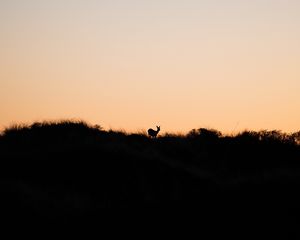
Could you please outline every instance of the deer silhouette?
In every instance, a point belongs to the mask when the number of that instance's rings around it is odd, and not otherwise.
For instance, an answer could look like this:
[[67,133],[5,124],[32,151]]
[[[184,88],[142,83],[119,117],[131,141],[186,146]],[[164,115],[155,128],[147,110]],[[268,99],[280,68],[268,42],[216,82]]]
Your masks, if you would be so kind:
[[156,126],[157,128],[157,130],[156,131],[150,128],[149,130],[148,128],[148,135],[151,137],[156,138],[158,133],[159,133],[160,129],[160,126]]

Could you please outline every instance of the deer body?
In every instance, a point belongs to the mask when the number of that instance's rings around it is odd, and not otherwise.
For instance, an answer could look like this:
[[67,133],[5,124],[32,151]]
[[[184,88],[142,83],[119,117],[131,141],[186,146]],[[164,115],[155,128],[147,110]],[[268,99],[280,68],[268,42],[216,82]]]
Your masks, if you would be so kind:
[[158,133],[159,133],[160,129],[160,126],[156,126],[157,128],[157,130],[154,130],[150,128],[149,130],[148,128],[148,135],[151,137],[156,138]]

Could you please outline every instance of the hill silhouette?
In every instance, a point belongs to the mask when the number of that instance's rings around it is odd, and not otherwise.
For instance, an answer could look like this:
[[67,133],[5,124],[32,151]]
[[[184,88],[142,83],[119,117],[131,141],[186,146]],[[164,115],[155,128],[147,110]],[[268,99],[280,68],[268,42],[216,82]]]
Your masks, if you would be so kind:
[[1,209],[13,214],[54,219],[63,217],[67,219],[75,215],[85,216],[92,213],[100,216],[102,208],[178,207],[206,209],[269,209],[286,210],[299,208],[298,187],[300,183],[300,133],[287,134],[276,131],[245,131],[234,136],[224,136],[221,132],[211,129],[195,129],[184,135],[165,134],[153,139],[144,134],[135,134],[113,131],[105,131],[99,126],[91,126],[82,121],[36,122],[31,125],[18,125],[5,129],[0,138],[0,165]]

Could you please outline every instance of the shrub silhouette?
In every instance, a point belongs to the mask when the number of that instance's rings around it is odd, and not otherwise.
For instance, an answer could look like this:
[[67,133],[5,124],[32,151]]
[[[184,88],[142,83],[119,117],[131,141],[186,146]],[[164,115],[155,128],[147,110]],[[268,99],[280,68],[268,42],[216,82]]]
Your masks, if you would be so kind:
[[222,136],[221,132],[217,131],[218,130],[210,129],[201,128],[196,130],[195,129],[191,130],[188,134],[188,137],[193,138],[203,139],[208,141],[215,140]]
[[9,211],[13,209],[19,214],[43,216],[47,218],[55,218],[61,215],[72,218],[72,214],[94,212],[96,217],[100,215],[100,209],[111,207],[150,207],[187,206],[205,209],[228,208],[237,209],[248,204],[255,209],[297,207],[299,199],[295,190],[300,183],[300,160],[299,132],[288,134],[277,131],[245,131],[234,136],[225,136],[217,130],[201,128],[192,130],[186,135],[165,134],[153,142],[144,132],[131,134],[126,132],[106,131],[99,126],[91,126],[82,121],[59,121],[57,122],[40,122],[29,125],[16,125],[6,129],[0,136],[0,186],[2,186],[2,194],[1,198],[4,202],[1,206]]

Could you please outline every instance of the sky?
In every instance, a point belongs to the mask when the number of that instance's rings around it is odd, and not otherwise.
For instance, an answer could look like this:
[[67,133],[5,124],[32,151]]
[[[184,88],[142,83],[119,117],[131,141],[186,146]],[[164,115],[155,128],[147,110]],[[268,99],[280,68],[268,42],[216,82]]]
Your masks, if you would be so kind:
[[117,129],[131,132],[144,130],[160,124],[162,132],[187,132],[192,129],[202,127],[218,129],[224,133],[231,133],[244,130],[278,129],[287,132],[300,131],[300,13],[300,0],[116,0],[0,0],[0,129],[15,123],[31,123],[35,121],[67,119],[82,119],[92,124],[98,124],[105,129]]

